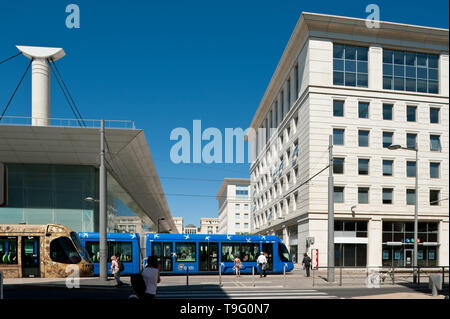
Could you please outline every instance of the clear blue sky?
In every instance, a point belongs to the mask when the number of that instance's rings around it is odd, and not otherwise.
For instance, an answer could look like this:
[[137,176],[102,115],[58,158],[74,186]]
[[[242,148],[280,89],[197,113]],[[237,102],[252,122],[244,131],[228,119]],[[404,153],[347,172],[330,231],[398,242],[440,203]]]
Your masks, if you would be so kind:
[[[366,18],[365,6],[375,2],[380,8],[381,20],[444,28],[449,28],[448,0],[434,1],[244,1],[181,1],[89,1],[85,0],[25,1],[3,1],[0,10],[0,60],[16,53],[15,45],[33,45],[63,47],[68,54],[57,64],[84,118],[99,119],[135,120],[137,128],[144,128],[164,191],[168,194],[198,194],[209,195],[204,197],[166,196],[172,215],[185,217],[185,224],[192,223],[198,226],[200,217],[217,217],[217,202],[215,198],[221,181],[176,180],[165,177],[203,178],[220,180],[226,177],[248,177],[248,164],[224,164],[208,165],[171,163],[169,155],[173,142],[169,140],[170,131],[177,127],[192,128],[193,119],[201,119],[203,127],[217,127],[223,132],[226,127],[248,127],[296,23],[302,11]],[[0,66],[0,111],[2,111],[28,63],[27,58],[19,57]],[[6,115],[30,116],[30,79],[28,75]],[[52,117],[74,118],[71,111],[54,80],[52,86]],[[66,29],[66,5],[76,3],[81,11],[81,29]]]

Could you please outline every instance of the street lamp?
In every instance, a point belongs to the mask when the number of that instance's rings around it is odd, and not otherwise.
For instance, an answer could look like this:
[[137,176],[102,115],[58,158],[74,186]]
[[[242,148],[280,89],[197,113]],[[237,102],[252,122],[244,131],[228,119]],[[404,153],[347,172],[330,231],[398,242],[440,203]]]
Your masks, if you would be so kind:
[[418,184],[418,147],[416,142],[414,147],[404,147],[397,144],[391,145],[387,148],[390,150],[396,150],[400,149],[405,150],[411,150],[415,151],[416,155],[415,168],[415,204],[414,225],[414,247],[413,266],[414,270],[413,271],[413,279],[414,283],[417,283],[417,271],[416,266],[417,268],[418,240]]
[[158,218],[157,223],[157,231],[158,229],[157,233],[159,233],[160,230],[159,225],[160,221],[165,220],[165,219],[163,216],[162,218]]

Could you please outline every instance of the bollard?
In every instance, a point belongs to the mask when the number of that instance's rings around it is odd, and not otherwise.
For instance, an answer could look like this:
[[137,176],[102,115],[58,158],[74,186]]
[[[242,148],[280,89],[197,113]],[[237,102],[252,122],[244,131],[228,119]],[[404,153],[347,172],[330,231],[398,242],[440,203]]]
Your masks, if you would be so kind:
[[255,271],[255,267],[252,267],[252,283],[254,288],[255,286],[255,282],[254,277]]
[[0,271],[0,300],[3,299],[3,273],[4,272]]
[[286,263],[283,268],[283,275],[284,277],[283,276],[284,281],[283,285],[286,286]]
[[186,269],[186,276],[187,274],[186,281],[186,286],[189,287],[189,266],[187,266]]
[[342,265],[340,268],[340,280],[339,285],[342,286]]
[[222,287],[222,282],[221,271],[221,267],[222,267],[220,264],[219,271],[219,287]]
[[312,283],[312,287],[316,286],[315,285],[315,272],[316,268],[313,268],[313,272],[312,270],[313,276],[312,275],[313,278]]
[[432,296],[438,296],[438,291],[441,290],[442,290],[442,278],[440,274],[431,274],[429,277],[429,288],[432,289]]

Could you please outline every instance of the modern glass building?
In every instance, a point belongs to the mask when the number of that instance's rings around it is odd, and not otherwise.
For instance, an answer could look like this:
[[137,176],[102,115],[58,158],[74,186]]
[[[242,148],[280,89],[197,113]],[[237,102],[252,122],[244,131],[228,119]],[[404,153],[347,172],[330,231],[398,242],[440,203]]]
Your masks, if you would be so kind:
[[[68,121],[63,125],[50,121],[51,126],[34,126],[14,123],[8,118],[4,118],[0,123],[0,162],[5,163],[8,169],[8,206],[0,208],[0,224],[44,224],[53,223],[65,225],[77,232],[99,232],[99,208],[97,202],[85,200],[89,197],[97,200],[99,196],[100,121],[90,121],[90,127],[75,127]],[[107,183],[107,213],[110,218],[125,206],[141,218],[148,225],[150,231],[156,231],[157,218],[164,218],[164,222],[160,223],[160,232],[177,232],[169,209],[160,183],[143,130],[134,129],[134,123],[126,122],[129,127],[113,127],[118,123],[106,121],[105,135],[107,148],[106,153]],[[109,218],[110,224],[114,220]]]

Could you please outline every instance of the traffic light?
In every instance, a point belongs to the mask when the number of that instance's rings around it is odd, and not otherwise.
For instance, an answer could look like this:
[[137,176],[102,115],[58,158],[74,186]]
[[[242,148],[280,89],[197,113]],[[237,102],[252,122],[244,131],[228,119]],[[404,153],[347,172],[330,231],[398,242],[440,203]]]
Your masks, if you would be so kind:
[[7,170],[6,166],[2,163],[0,163],[0,207],[8,205],[7,204],[7,188],[8,190],[7,183]]

